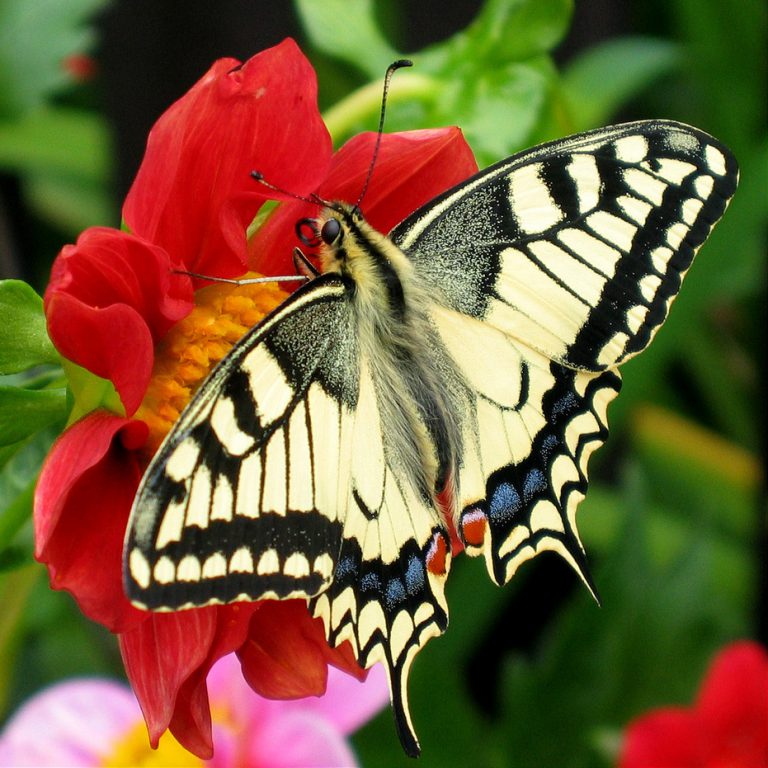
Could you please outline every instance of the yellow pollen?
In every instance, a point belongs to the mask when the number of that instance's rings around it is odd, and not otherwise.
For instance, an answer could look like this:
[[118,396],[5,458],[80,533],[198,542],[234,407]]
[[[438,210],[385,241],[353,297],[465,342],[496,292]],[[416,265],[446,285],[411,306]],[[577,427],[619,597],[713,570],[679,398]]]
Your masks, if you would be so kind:
[[149,425],[149,439],[146,447],[147,459],[153,455],[191,397],[207,375],[247,331],[288,297],[280,288],[277,282],[237,286],[224,283],[215,283],[199,290],[195,295],[195,307],[189,315],[173,326],[156,348],[153,372],[145,397],[135,416]]

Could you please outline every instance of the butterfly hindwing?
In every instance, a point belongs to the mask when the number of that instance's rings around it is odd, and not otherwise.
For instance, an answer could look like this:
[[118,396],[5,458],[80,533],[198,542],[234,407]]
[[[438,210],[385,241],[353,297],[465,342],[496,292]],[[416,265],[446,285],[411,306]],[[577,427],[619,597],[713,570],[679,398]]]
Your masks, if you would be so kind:
[[[448,610],[444,595],[444,586],[450,566],[450,543],[443,524],[434,507],[385,464],[382,499],[378,508],[368,507],[356,493],[350,500],[347,508],[344,534],[332,585],[309,603],[314,614],[322,617],[328,629],[329,642],[334,646],[349,639],[360,665],[367,667],[380,660],[388,670],[395,718],[402,743],[409,754],[419,754],[409,712],[407,686],[410,666],[417,653],[429,639],[445,631],[448,621]],[[356,446],[357,451],[372,450],[371,437]]]
[[594,373],[566,368],[492,326],[436,304],[430,311],[440,336],[462,374],[465,388],[462,400],[462,455],[457,469],[460,500],[458,507],[458,531],[470,555],[485,553],[489,574],[499,585],[508,582],[521,562],[544,550],[554,550],[564,557],[592,588],[575,522],[575,509],[587,490],[587,459],[607,438],[606,407],[620,389],[620,378],[616,370]]
[[[570,564],[594,593],[576,523],[576,508],[587,492],[587,466],[590,455],[607,439],[606,408],[620,390],[620,379],[616,371],[589,374],[567,369],[555,363],[549,363],[549,371],[539,371],[542,388],[536,400],[530,401],[526,409],[532,418],[521,414],[521,422],[540,421],[541,427],[537,430],[531,429],[528,455],[500,466],[486,476],[484,492],[476,497],[464,496],[459,526],[465,536],[468,524],[485,519],[489,528],[485,551],[489,572],[500,586],[510,580],[521,563],[546,550],[555,551]],[[476,439],[480,443],[486,438],[479,430]]]

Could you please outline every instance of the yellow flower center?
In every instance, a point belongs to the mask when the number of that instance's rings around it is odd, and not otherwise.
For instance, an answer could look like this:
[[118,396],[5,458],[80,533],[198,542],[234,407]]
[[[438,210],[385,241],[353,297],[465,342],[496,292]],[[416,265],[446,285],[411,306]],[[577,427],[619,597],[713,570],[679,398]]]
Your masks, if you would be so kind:
[[114,746],[113,751],[103,759],[102,764],[105,768],[203,768],[205,762],[190,753],[169,733],[163,735],[156,750],[152,749],[149,742],[145,725],[142,721],[138,721]]
[[189,315],[171,328],[156,349],[153,373],[145,397],[135,416],[149,425],[149,437],[146,448],[148,458],[153,455],[191,397],[210,371],[248,330],[287,298],[287,294],[280,289],[277,282],[236,286],[224,283],[216,283],[201,289],[195,293],[195,307]]

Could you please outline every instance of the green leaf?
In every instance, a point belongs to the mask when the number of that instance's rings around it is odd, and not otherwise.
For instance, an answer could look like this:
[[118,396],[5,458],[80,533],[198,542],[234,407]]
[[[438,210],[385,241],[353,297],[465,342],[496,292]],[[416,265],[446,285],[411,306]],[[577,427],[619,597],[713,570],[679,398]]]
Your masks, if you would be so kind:
[[556,80],[556,74],[547,57],[542,58],[525,64],[510,63],[503,67],[482,72],[462,90],[456,102],[446,100],[440,104],[441,122],[455,122],[460,125],[477,158],[481,168],[509,155],[525,146],[540,120],[547,100],[550,96]]
[[65,420],[67,412],[67,398],[65,389],[34,390],[17,387],[0,386],[0,445],[10,445],[23,439],[52,423]]
[[507,64],[511,61],[523,61],[551,51],[564,36],[569,26],[573,5],[572,0],[488,0],[474,21],[463,31],[425,51],[420,59],[428,71],[459,72],[468,66],[487,70],[495,64]]
[[671,41],[647,37],[624,37],[592,47],[571,62],[563,74],[563,90],[567,99],[574,131],[581,131],[608,123],[622,106],[662,75],[670,71],[681,62],[681,48]]
[[49,427],[38,432],[32,437],[22,442],[15,454],[7,461],[0,472],[0,552],[13,545],[18,532],[31,519],[34,487],[42,463],[59,431]]
[[8,116],[17,115],[41,105],[49,95],[72,81],[63,64],[67,56],[85,53],[93,42],[93,34],[85,21],[106,4],[106,0],[33,0],[0,0],[0,115]]
[[[388,101],[387,130],[394,131],[459,124],[483,167],[531,144],[532,138],[551,138],[562,133],[550,127],[563,121],[555,117],[563,112],[557,71],[548,53],[566,32],[572,9],[572,0],[489,0],[469,27],[445,41],[409,56],[414,60],[414,68],[397,74],[392,82]],[[391,49],[371,57],[361,35],[355,34],[344,49],[346,58],[363,67],[373,80],[325,112],[327,122],[336,144],[363,129],[374,129],[381,100],[381,77],[385,66],[398,54]],[[374,24],[370,5],[366,2],[364,12],[349,15],[353,26]],[[320,4],[304,0],[298,4],[320,15]],[[328,39],[323,49],[341,55]],[[340,25],[333,23],[333,35]]]
[[295,0],[295,6],[304,30],[309,40],[319,51],[348,62],[374,79],[381,79],[388,66],[401,56],[386,40],[378,28],[372,0],[325,0],[321,2],[314,0]]
[[572,0],[489,0],[474,23],[468,28],[467,33],[476,46],[491,52],[488,59],[503,62],[511,60],[521,61],[551,51],[564,36],[569,27],[573,6]]
[[43,363],[59,362],[60,358],[49,338],[47,333],[42,300],[28,284],[18,280],[5,280],[0,282],[0,358],[0,374],[16,373]]

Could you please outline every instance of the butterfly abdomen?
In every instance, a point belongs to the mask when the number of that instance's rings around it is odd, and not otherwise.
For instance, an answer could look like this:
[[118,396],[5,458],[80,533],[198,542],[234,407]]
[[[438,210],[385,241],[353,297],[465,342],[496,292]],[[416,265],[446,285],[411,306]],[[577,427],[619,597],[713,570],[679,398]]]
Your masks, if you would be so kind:
[[327,269],[352,279],[352,299],[361,345],[375,370],[371,371],[377,394],[383,428],[392,436],[392,463],[402,469],[425,499],[432,500],[453,473],[460,450],[460,435],[456,408],[432,359],[424,357],[423,350],[437,347],[435,333],[423,310],[429,302],[407,257],[389,240],[370,226],[356,209],[341,204],[327,214],[336,217],[342,225],[341,234],[322,259]]

